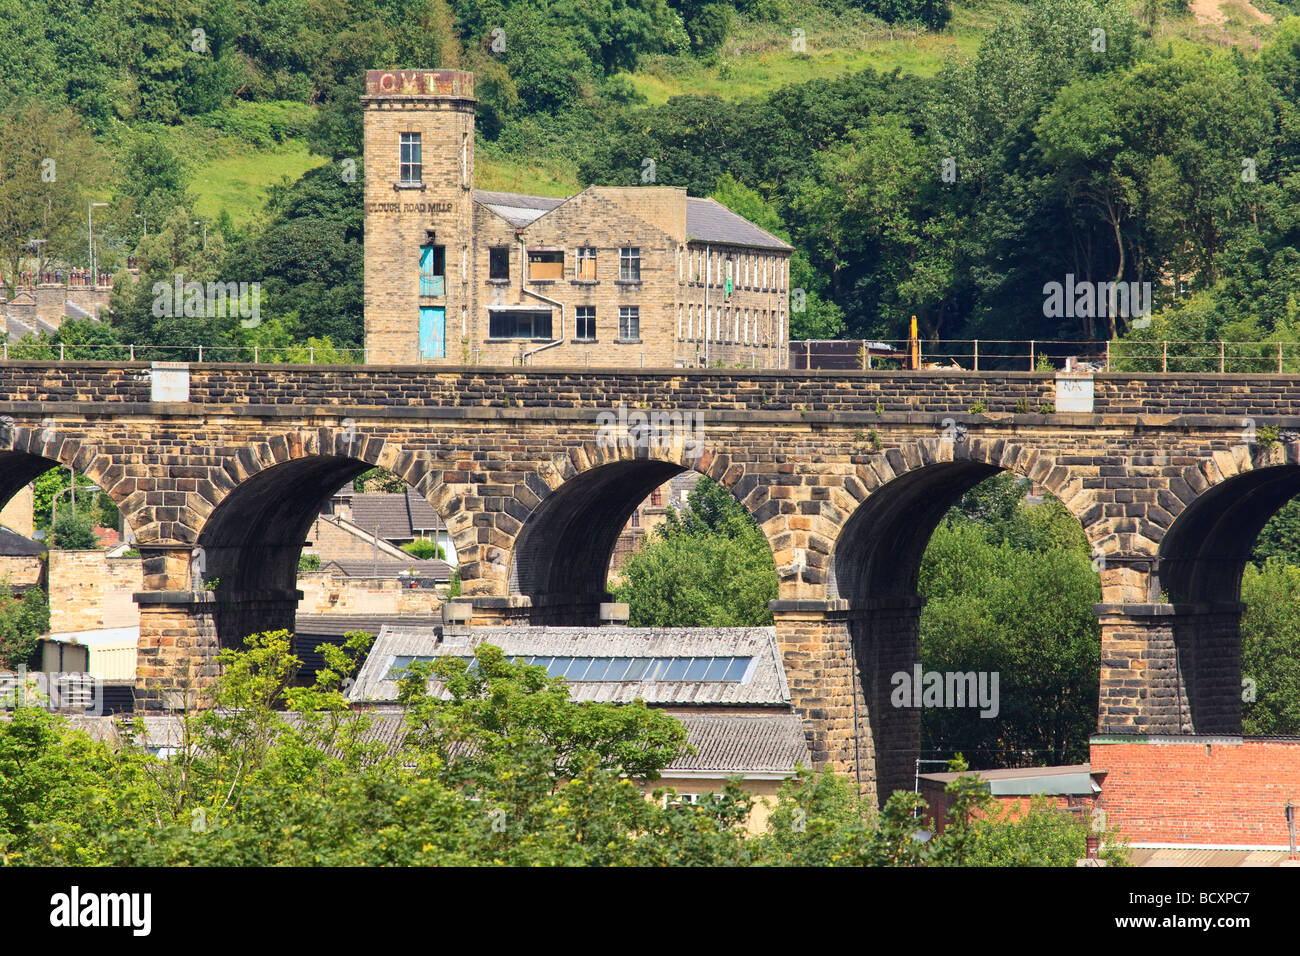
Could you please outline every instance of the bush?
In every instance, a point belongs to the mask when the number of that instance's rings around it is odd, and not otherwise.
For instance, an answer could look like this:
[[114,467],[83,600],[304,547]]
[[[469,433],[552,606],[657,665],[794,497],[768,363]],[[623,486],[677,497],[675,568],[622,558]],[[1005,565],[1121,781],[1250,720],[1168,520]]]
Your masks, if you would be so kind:
[[321,567],[321,559],[319,555],[311,554],[303,554],[299,556],[298,569],[301,572],[318,571]]
[[415,540],[401,546],[404,551],[421,560],[434,559],[445,560],[446,555],[444,549],[433,541],[423,540]]
[[30,588],[20,599],[11,595],[8,582],[0,578],[0,668],[13,669],[25,664],[34,668],[38,640],[49,628],[49,610],[44,593],[38,588]]
[[279,101],[254,103],[241,101],[229,107],[207,114],[202,118],[209,126],[234,136],[259,149],[269,148],[286,140],[305,137],[314,117],[314,110],[305,104]]
[[78,513],[65,512],[60,514],[52,529],[51,547],[58,550],[92,550],[98,548],[98,540],[95,535],[90,518]]

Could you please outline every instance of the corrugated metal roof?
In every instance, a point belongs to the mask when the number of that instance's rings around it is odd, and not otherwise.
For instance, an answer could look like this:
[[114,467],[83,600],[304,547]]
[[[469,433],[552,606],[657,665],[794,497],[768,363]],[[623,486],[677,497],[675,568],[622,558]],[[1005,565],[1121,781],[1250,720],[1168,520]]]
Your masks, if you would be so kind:
[[[672,713],[687,727],[687,746],[697,749],[696,755],[682,754],[663,770],[664,776],[677,772],[731,774],[762,773],[791,774],[798,764],[811,765],[801,719],[790,713],[762,714],[716,714]],[[404,713],[396,710],[380,710],[367,713],[361,740],[366,743],[383,743],[389,753],[396,753],[405,741],[407,726]],[[144,730],[139,742],[148,749],[179,748],[183,741],[183,724],[180,716],[160,715],[139,718]],[[70,717],[69,724],[97,740],[114,742],[132,734],[132,718],[90,717]],[[291,725],[299,724],[301,716],[287,712],[284,716]]]
[[356,702],[381,702],[397,700],[397,682],[387,677],[396,657],[471,656],[477,643],[498,645],[510,657],[748,657],[754,660],[744,682],[665,680],[570,682],[570,693],[574,700],[629,702],[638,699],[654,704],[786,706],[790,699],[773,627],[723,628],[544,627],[540,626],[452,628],[384,625],[349,695]]
[[308,614],[298,613],[296,617],[295,632],[304,635],[342,635],[351,631],[363,631],[377,636],[385,625],[402,624],[432,626],[441,622],[441,615],[388,614]]
[[794,713],[764,714],[710,714],[672,711],[672,715],[684,723],[688,731],[688,743],[696,748],[696,755],[681,754],[664,772],[671,771],[766,772],[791,773],[797,764],[812,766],[802,719]]

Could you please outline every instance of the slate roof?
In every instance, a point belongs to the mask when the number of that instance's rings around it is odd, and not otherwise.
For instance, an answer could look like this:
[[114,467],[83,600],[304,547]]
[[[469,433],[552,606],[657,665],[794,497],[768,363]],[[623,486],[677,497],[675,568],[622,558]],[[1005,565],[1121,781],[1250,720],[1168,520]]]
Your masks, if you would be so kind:
[[443,521],[425,499],[412,489],[408,488],[402,493],[388,493],[372,492],[356,494],[352,497],[352,522],[369,534],[378,526],[379,536],[388,540],[412,540],[418,532],[446,530]]
[[503,626],[499,627],[435,627],[400,624],[383,626],[348,696],[356,703],[379,703],[397,700],[397,682],[387,677],[396,657],[472,656],[474,645],[492,643],[512,656],[631,657],[746,657],[754,659],[745,679],[739,682],[674,680],[578,681],[569,683],[573,700],[629,702],[640,698],[649,704],[682,705],[788,707],[790,698],[773,627],[731,628],[676,628]]
[[692,242],[715,242],[720,244],[746,246],[792,252],[791,246],[712,199],[691,197],[687,199],[687,233]]
[[23,556],[37,556],[46,553],[46,547],[42,544],[26,537],[8,528],[0,526],[0,556],[12,557]]
[[[708,198],[686,197],[686,227],[689,240],[693,242],[733,245],[792,252],[792,247],[716,201]],[[473,199],[520,228],[526,227],[568,199],[476,190]]]
[[441,615],[385,614],[309,614],[298,613],[295,620],[295,634],[306,636],[340,636],[350,631],[364,631],[377,636],[384,626],[398,624],[433,626],[441,622]]
[[35,326],[27,324],[10,315],[6,315],[4,328],[5,334],[10,342],[16,342],[26,336],[35,334]]
[[437,559],[420,560],[415,558],[399,559],[381,555],[377,560],[371,557],[357,558],[346,557],[330,558],[322,561],[321,571],[336,570],[347,577],[374,578],[396,578],[404,571],[410,570],[410,577],[444,583],[451,580],[451,567],[447,562]]

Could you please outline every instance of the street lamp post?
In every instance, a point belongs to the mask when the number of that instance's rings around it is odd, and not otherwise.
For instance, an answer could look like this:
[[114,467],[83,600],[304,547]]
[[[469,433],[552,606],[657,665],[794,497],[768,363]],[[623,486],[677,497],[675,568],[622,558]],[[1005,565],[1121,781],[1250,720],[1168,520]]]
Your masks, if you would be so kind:
[[202,227],[203,233],[203,249],[205,253],[207,250],[207,227],[205,221],[194,221],[194,225]]
[[93,240],[93,209],[107,207],[109,204],[105,202],[97,203],[92,202],[88,204],[88,255],[92,282],[97,288],[97,273]]
[[40,285],[41,267],[41,246],[48,242],[44,239],[34,238],[29,241],[29,245],[36,251],[36,270],[35,274],[36,280],[36,285]]

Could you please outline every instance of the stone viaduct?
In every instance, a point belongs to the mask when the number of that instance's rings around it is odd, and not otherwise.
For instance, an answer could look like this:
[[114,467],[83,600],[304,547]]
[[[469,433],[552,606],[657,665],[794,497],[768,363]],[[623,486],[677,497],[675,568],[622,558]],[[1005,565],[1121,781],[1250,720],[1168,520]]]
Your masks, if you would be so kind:
[[1097,374],[1089,380],[1091,411],[1056,412],[1058,382],[1052,373],[694,371],[219,365],[161,368],[143,364],[12,362],[0,364],[0,502],[56,464],[86,474],[112,497],[137,535],[144,565],[137,708],[153,711],[181,706],[216,673],[212,655],[256,630],[294,626],[297,558],[313,516],[332,491],[370,466],[384,466],[415,486],[443,516],[455,542],[475,622],[596,623],[612,544],[636,504],[670,475],[693,468],[725,484],[756,519],[770,544],[780,583],[772,606],[794,706],[803,714],[814,757],[879,788],[910,787],[920,712],[890,707],[890,675],[918,662],[918,567],[932,529],[966,490],[1002,469],[1034,480],[1066,504],[1091,542],[1102,582],[1099,732],[1106,734],[1241,734],[1239,584],[1254,538],[1272,513],[1300,490],[1300,449],[1287,430],[1300,428],[1300,376]]

